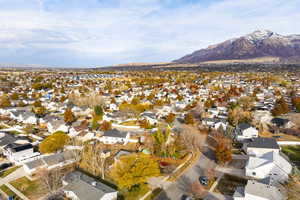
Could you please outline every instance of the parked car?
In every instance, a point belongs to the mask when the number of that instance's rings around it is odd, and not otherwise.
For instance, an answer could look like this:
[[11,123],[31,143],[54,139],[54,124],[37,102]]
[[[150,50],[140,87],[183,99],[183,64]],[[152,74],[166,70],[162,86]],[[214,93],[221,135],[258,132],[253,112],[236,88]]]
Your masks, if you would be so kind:
[[193,200],[193,198],[187,195],[182,195],[181,200]]
[[0,165],[0,171],[4,170],[12,166],[12,163],[4,163]]
[[208,184],[208,178],[205,176],[200,176],[199,179],[199,181],[202,185],[207,186]]

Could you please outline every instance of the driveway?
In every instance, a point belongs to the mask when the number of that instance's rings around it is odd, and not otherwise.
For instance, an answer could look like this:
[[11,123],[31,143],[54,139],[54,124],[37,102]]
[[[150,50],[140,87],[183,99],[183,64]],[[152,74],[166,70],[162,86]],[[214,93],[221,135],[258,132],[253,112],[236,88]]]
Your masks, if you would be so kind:
[[223,167],[218,166],[215,170],[218,172],[231,175],[247,179],[247,177],[245,175],[245,169],[240,169],[227,167]]
[[[204,175],[205,171],[216,168],[216,164],[214,160],[214,154],[212,150],[208,148],[205,148],[202,155],[201,156],[198,161],[183,174],[177,181],[170,184],[166,184],[163,188],[164,188],[164,191],[158,195],[155,199],[156,200],[181,200],[182,195],[189,193],[189,191],[191,187],[191,183],[197,181],[200,176]],[[206,199],[210,200],[211,199],[220,199],[221,194],[220,196],[218,193],[216,198],[215,195],[217,194],[212,193],[208,193]],[[222,198],[225,199],[227,198]]]

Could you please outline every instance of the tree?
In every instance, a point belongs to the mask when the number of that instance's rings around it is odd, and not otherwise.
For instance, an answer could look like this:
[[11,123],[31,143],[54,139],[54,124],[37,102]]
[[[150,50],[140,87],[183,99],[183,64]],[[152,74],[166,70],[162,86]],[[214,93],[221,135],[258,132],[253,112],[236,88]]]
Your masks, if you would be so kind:
[[284,98],[281,98],[277,100],[272,111],[271,112],[273,116],[276,116],[288,113],[289,112],[289,108],[287,103],[286,102]]
[[64,113],[64,120],[66,124],[70,126],[75,120],[75,117],[71,109],[72,108],[67,108]]
[[214,101],[212,99],[208,98],[205,102],[204,104],[205,108],[210,108],[214,106]]
[[102,178],[104,178],[105,162],[106,157],[101,156],[103,151],[103,147],[102,144],[95,142],[91,143],[93,144],[89,144],[85,145],[83,150],[81,153],[80,168],[84,169],[86,171],[95,176],[100,176],[100,174]]
[[194,118],[192,114],[193,113],[188,113],[186,114],[185,115],[184,120],[186,124],[194,124],[195,122]]
[[2,95],[1,99],[0,97],[0,108],[4,108],[12,106],[11,105],[11,104],[10,100],[7,95],[3,94],[5,95]]
[[151,127],[151,126],[150,122],[146,119],[143,119],[139,121],[139,123],[140,127],[146,129],[150,129]]
[[229,110],[228,115],[228,123],[229,121],[230,125],[235,126],[239,124],[239,123],[243,123],[243,122],[247,123],[251,122],[252,116],[251,117],[251,112],[247,111],[245,111],[241,108],[237,106]]
[[136,186],[146,183],[148,178],[153,177],[159,176],[160,175],[160,171],[158,163],[149,155],[141,154],[132,154],[130,155],[125,155],[120,158],[119,162],[115,162],[110,172],[110,174],[113,179],[121,189],[125,189],[129,190]]
[[111,122],[105,121],[104,120],[100,126],[100,130],[103,131],[107,131],[112,129],[112,125]]
[[63,149],[64,145],[66,145],[69,140],[69,136],[63,132],[59,131],[58,131],[49,136],[40,143],[39,148],[40,152],[43,153],[52,153],[56,152],[61,149]]
[[165,121],[169,124],[173,123],[175,119],[176,115],[173,113],[169,113],[166,117]]
[[231,161],[232,157],[232,144],[230,139],[224,137],[224,136],[219,135],[215,138],[217,142],[217,144],[215,149],[215,153],[217,161],[217,162],[221,164],[225,164],[227,162]]
[[200,151],[204,145],[206,140],[207,134],[204,134],[199,131],[196,127],[188,125],[182,125],[180,133],[180,139],[181,143],[185,146],[186,149],[193,151]]
[[44,117],[46,115],[47,111],[45,107],[43,106],[39,106],[41,107],[34,107],[32,110],[33,112],[37,118],[37,125],[39,125],[39,122],[40,118]]
[[298,112],[300,112],[300,97],[293,97],[292,99],[292,103],[295,108],[297,111]]
[[50,170],[44,169],[40,170],[38,174],[39,179],[44,187],[42,188],[45,188],[47,192],[48,193],[52,194],[58,189],[62,186],[62,181],[63,173],[61,169],[59,168],[57,169]]
[[14,100],[18,100],[19,98],[19,97],[18,93],[14,93],[11,95],[11,99]]
[[103,110],[101,106],[98,105],[94,107],[94,112],[96,116],[101,116],[101,118],[104,114]]
[[42,106],[41,101],[38,100],[34,102],[33,105],[35,107],[41,107]]

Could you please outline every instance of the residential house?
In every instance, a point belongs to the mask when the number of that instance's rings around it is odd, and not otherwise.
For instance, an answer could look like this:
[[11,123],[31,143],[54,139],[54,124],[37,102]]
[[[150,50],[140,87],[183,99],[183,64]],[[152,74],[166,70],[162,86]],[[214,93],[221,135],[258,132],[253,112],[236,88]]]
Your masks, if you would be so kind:
[[248,180],[247,185],[244,187],[238,187],[235,192],[233,196],[233,199],[236,200],[283,200],[285,199],[281,193],[279,189],[271,185],[261,183],[257,181],[253,180]]
[[26,110],[14,110],[10,112],[10,117],[13,119],[23,123],[35,124],[37,123],[37,119],[34,113],[31,112]]
[[239,141],[244,141],[242,140],[257,138],[258,136],[258,131],[254,126],[253,128],[250,124],[246,123],[241,123],[237,125],[235,129],[235,138]]
[[149,112],[145,112],[141,114],[141,118],[144,119],[148,120],[151,125],[155,125],[159,122],[158,121],[155,113]]
[[54,118],[54,119],[47,122],[47,128],[49,133],[53,133],[58,131],[67,132],[68,132],[69,128],[65,123],[63,119]]
[[291,128],[295,125],[288,119],[278,118],[273,118],[271,121],[271,123],[275,126],[279,128]]
[[62,152],[50,155],[43,156],[23,164],[24,171],[29,174],[33,174],[35,172],[40,169],[47,169],[49,170],[58,167],[62,167],[71,164],[75,162],[74,154],[70,151],[66,151]]
[[31,143],[23,144],[12,143],[7,145],[6,145],[3,150],[3,154],[7,157],[7,159],[16,164],[20,164],[27,161],[32,158],[40,155],[40,153],[38,152],[34,152],[34,149],[32,144]]
[[79,171],[75,171],[68,174],[64,177],[63,182],[64,187],[62,189],[64,193],[65,193],[67,197],[73,200],[116,200],[117,198],[117,190],[103,183],[98,180]]
[[246,143],[245,142],[243,148],[247,155],[253,156],[257,156],[262,155],[271,151],[273,151],[279,154],[280,148],[277,142],[274,138],[265,138],[261,137],[259,138],[255,138],[250,141],[252,142]]
[[112,130],[105,131],[102,136],[97,138],[99,141],[104,143],[105,144],[118,144],[116,143],[127,144],[129,142],[138,142],[138,140],[132,139],[130,138],[130,134],[131,133],[127,132],[120,131],[116,129],[112,129]]
[[278,153],[274,151],[271,151],[257,157],[250,156],[247,163],[245,168],[246,170],[246,176],[252,177],[258,179],[267,179],[269,183],[278,182],[282,182],[287,181],[292,170],[292,167],[290,163],[286,160]]

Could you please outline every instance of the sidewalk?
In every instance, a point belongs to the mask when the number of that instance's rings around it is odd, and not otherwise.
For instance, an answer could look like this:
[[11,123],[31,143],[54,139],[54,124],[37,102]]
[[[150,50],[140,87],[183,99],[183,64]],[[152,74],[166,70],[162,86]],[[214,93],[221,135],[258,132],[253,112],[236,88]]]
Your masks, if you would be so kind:
[[23,168],[24,167],[22,167],[18,168],[18,169],[7,176],[3,178],[0,178],[0,186],[3,185],[5,185],[21,198],[24,200],[30,200],[27,197],[18,190],[11,185],[10,182],[22,177],[24,177],[26,174]]
[[21,198],[24,200],[29,200],[27,197],[18,190],[11,185],[12,184],[6,183],[5,185],[10,189]]

